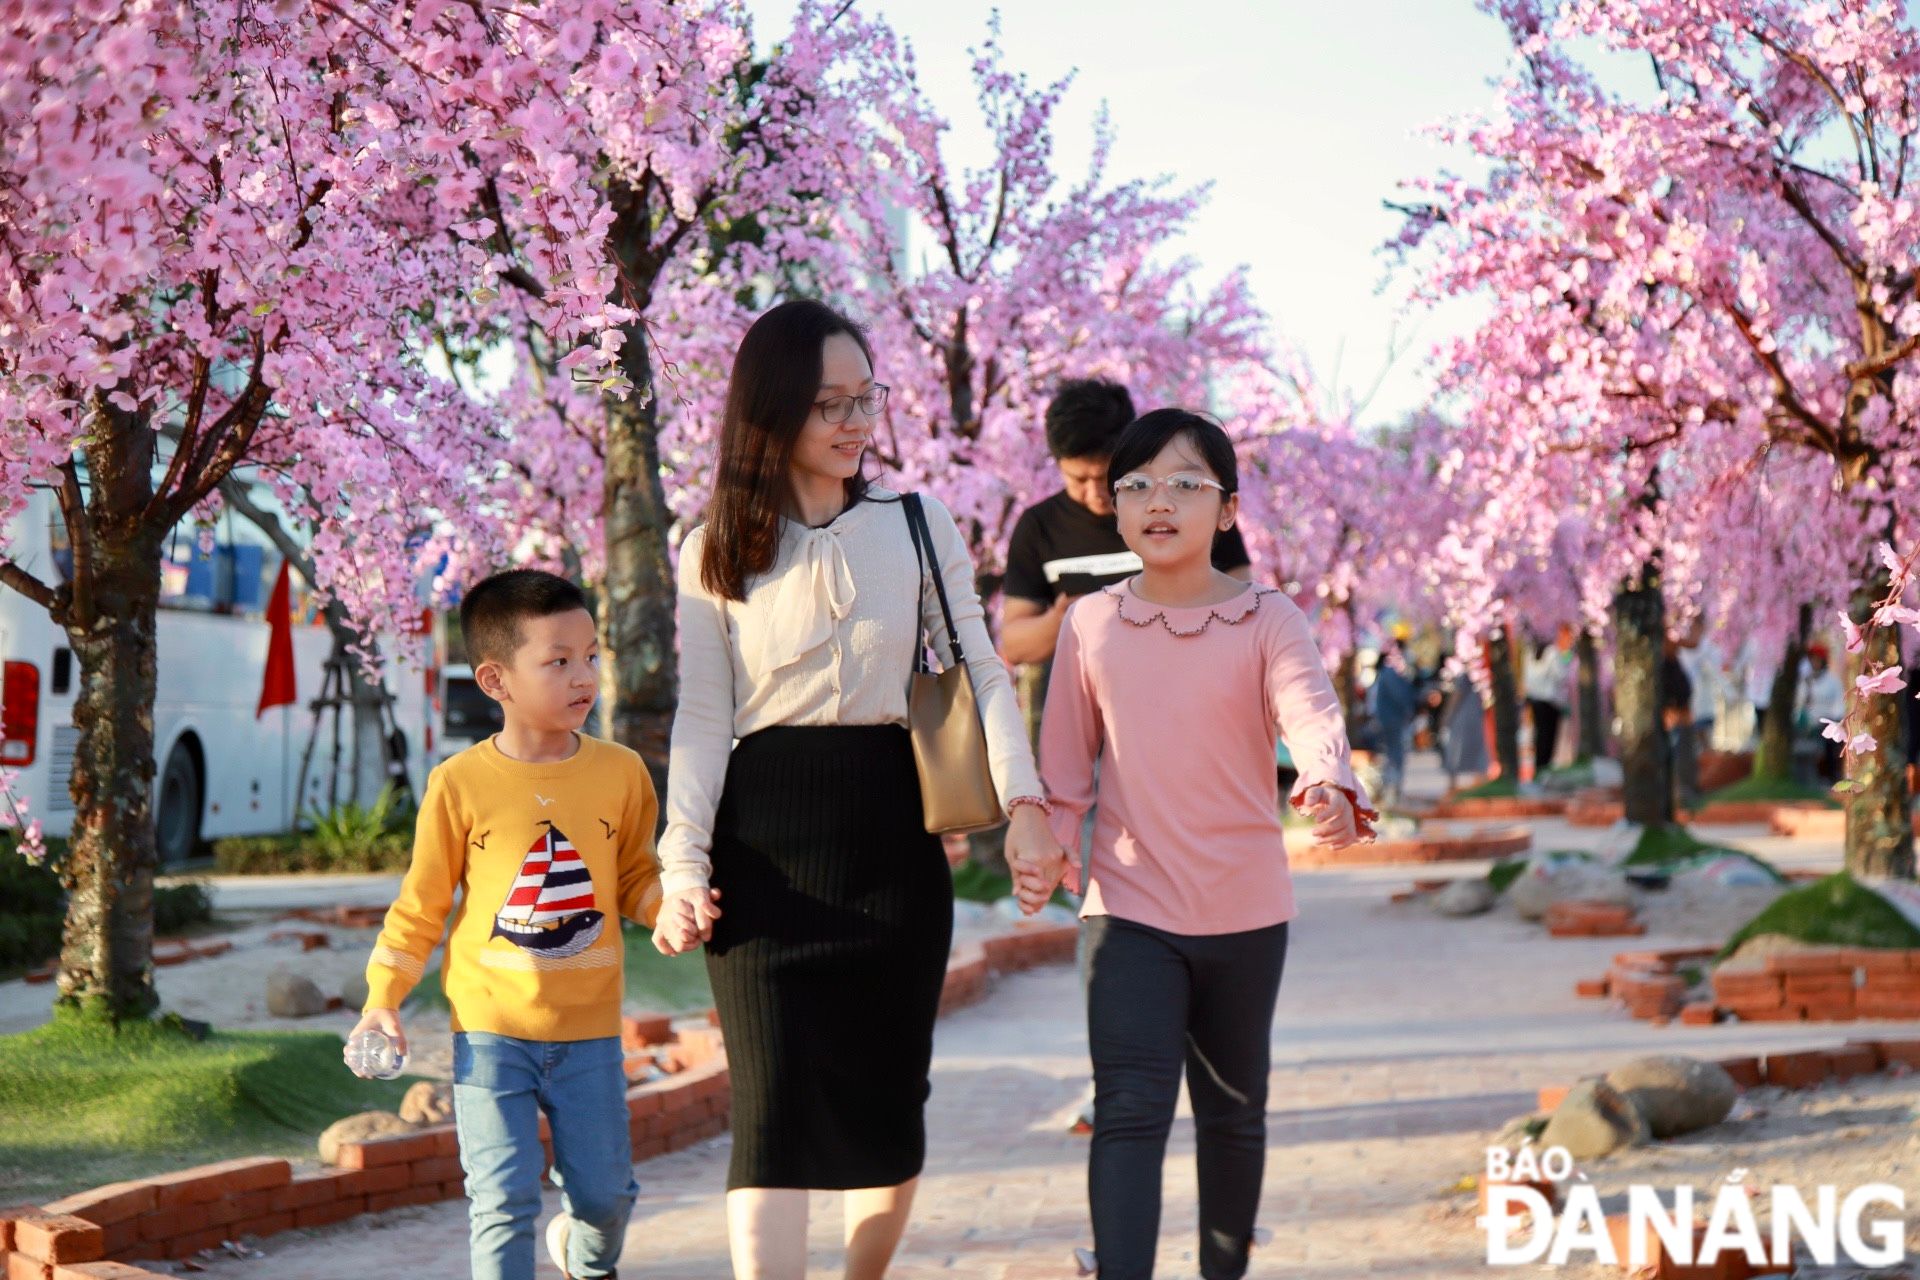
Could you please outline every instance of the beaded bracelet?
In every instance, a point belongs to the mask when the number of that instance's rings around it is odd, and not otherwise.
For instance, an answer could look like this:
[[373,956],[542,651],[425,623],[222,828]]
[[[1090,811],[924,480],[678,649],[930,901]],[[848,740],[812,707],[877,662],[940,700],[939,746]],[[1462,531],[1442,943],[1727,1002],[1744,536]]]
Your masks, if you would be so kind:
[[1013,798],[1008,802],[1007,809],[1010,818],[1015,809],[1024,805],[1038,806],[1047,817],[1053,815],[1054,807],[1048,799],[1042,796],[1024,795]]

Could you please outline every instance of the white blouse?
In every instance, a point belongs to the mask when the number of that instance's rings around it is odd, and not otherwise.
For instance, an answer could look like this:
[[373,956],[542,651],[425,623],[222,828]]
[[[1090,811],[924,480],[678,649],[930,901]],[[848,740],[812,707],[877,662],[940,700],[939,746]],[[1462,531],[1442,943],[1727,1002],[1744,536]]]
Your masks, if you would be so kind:
[[[773,726],[908,724],[908,683],[922,628],[934,638],[935,653],[944,665],[953,660],[929,563],[923,583],[899,495],[878,487],[823,529],[785,521],[773,569],[748,581],[746,601],[717,599],[700,582],[706,527],[692,530],[681,549],[678,572],[679,700],[671,735],[666,830],[658,847],[665,893],[707,885],[713,825],[734,741]],[[1003,805],[1018,797],[1043,795],[1012,681],[988,634],[968,549],[946,507],[923,495],[924,512],[984,719],[992,777]]]

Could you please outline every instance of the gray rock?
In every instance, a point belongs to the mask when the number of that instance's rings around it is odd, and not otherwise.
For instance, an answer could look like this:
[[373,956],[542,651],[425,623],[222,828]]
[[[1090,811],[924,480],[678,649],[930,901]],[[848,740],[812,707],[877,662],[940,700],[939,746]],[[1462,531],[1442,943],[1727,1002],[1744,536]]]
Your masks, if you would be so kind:
[[1548,1116],[1542,1113],[1532,1112],[1514,1117],[1505,1124],[1488,1145],[1514,1151],[1531,1142],[1537,1142],[1537,1137],[1547,1122]]
[[1601,1078],[1579,1081],[1555,1110],[1538,1140],[1540,1148],[1563,1147],[1577,1160],[1602,1157],[1622,1147],[1645,1143],[1651,1137],[1647,1121],[1630,1099]]
[[363,1010],[369,997],[369,987],[363,971],[352,975],[343,982],[340,994],[344,1005],[349,1010],[357,1013]]
[[1607,1074],[1606,1082],[1627,1097],[1646,1119],[1653,1138],[1664,1138],[1692,1132],[1722,1122],[1732,1110],[1739,1090],[1729,1074],[1716,1063],[1677,1055],[1656,1055],[1636,1059]]
[[416,1127],[392,1112],[369,1111],[341,1119],[326,1129],[319,1138],[318,1149],[321,1162],[332,1166],[342,1144],[413,1133]]
[[1442,915],[1457,917],[1471,916],[1487,911],[1494,905],[1497,896],[1489,882],[1483,876],[1455,880],[1434,897],[1433,908]]
[[453,1103],[452,1086],[443,1082],[419,1081],[410,1087],[403,1099],[399,1112],[400,1118],[414,1125],[440,1124],[453,1118]]
[[290,1018],[308,1017],[324,1012],[327,1007],[327,999],[318,986],[308,978],[281,970],[276,970],[269,975],[267,981],[267,1008],[274,1016]]
[[1620,872],[1599,864],[1575,861],[1556,864],[1537,860],[1514,880],[1506,895],[1516,913],[1524,919],[1535,920],[1542,918],[1553,903],[1566,900],[1593,900],[1631,905],[1635,901],[1632,890]]

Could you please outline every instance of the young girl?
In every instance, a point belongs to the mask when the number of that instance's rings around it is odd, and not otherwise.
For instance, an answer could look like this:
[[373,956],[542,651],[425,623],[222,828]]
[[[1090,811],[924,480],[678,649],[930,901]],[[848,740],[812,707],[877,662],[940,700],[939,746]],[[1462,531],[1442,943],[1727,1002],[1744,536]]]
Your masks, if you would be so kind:
[[927,833],[907,719],[910,670],[929,629],[943,658],[952,659],[934,574],[941,576],[978,694],[994,784],[1010,821],[1008,855],[1037,863],[1059,858],[1012,682],[987,633],[967,548],[947,508],[922,494],[934,555],[922,567],[900,497],[868,482],[862,464],[886,398],[863,333],[821,302],[797,299],[772,308],[749,328],[734,359],[708,521],[688,536],[679,563],[680,697],[672,732],[666,832],[659,846],[665,893],[654,942],[667,955],[707,942],[707,965],[732,1068],[732,1151],[726,1199],[734,1274],[742,1280],[799,1280],[806,1272],[808,1188],[844,1189],[847,1280],[880,1280],[904,1229],[923,1160],[932,1035],[953,929],[953,883],[937,836]]
[[[1273,763],[1278,732],[1300,773],[1290,803],[1315,818],[1314,839],[1335,848],[1369,837],[1375,815],[1352,771],[1340,705],[1300,610],[1282,593],[1219,573],[1209,562],[1214,535],[1237,518],[1237,470],[1231,442],[1217,423],[1183,410],[1157,410],[1135,420],[1120,440],[1110,467],[1121,533],[1145,564],[1141,574],[1080,599],[1064,618],[1042,725],[1040,759],[1074,888],[1084,891],[1087,1014],[1096,1099],[1088,1183],[1098,1274],[1104,1280],[1149,1280],[1157,1245],[1163,1156],[1184,1066],[1196,1127],[1202,1277],[1235,1280],[1245,1274],[1263,1176],[1270,1033],[1294,905]],[[1061,862],[1021,862],[1016,868],[1023,905],[1036,910],[1065,870]],[[1087,867],[1078,866],[1078,824],[1095,800],[1095,761],[1099,762],[1097,821]]]

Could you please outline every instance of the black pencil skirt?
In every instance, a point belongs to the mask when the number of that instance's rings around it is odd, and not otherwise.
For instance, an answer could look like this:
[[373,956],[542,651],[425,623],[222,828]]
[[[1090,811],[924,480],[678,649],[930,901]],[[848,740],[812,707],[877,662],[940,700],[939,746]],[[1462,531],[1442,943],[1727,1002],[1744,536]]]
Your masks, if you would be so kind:
[[932,1037],[953,929],[952,879],[938,837],[926,831],[909,733],[899,726],[774,727],[740,740],[732,754],[713,835],[711,883],[721,891],[720,911],[705,955],[731,1067],[733,1145],[727,1187],[848,1188],[891,1186],[915,1177],[923,1167]]

